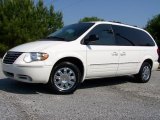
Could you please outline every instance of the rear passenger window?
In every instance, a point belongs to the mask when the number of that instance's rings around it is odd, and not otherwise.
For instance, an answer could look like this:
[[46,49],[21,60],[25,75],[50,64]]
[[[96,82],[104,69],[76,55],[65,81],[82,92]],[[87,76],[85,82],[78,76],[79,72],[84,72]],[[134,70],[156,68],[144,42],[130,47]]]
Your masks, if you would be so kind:
[[91,45],[116,45],[116,42],[114,38],[113,32],[111,28],[111,25],[101,24],[102,25],[97,25],[87,36],[93,35],[94,34],[98,36],[99,38],[99,40],[92,42],[88,43]]
[[133,45],[138,46],[153,46],[155,45],[152,39],[148,34],[141,30],[136,29],[122,26],[112,25],[114,26],[112,26],[115,33],[115,37],[118,43],[118,45],[127,46],[135,46]]

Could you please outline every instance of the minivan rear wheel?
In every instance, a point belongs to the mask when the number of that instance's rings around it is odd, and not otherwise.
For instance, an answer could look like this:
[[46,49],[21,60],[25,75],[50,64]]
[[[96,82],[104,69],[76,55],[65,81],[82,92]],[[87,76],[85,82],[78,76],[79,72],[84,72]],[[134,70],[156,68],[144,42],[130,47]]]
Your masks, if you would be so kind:
[[151,75],[151,66],[148,62],[144,62],[141,67],[139,73],[135,75],[135,76],[138,81],[139,82],[143,83],[147,83],[150,79]]
[[63,62],[59,64],[54,67],[51,73],[50,79],[49,83],[50,81],[50,85],[52,89],[52,90],[54,93],[67,94],[73,93],[77,88],[80,83],[80,79],[81,75],[80,71],[76,65],[72,63],[68,62]]

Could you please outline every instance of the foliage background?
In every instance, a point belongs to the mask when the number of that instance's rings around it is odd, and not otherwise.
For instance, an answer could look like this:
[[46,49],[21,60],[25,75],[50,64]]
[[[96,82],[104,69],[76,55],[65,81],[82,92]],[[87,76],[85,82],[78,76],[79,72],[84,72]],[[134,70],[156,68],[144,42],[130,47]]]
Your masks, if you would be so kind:
[[17,45],[28,42],[38,39],[42,38],[53,32],[57,29],[63,27],[63,19],[62,21],[63,16],[61,12],[58,12],[54,11],[54,6],[50,4],[49,8],[45,7],[43,1],[44,0],[40,0],[36,3],[34,3],[34,0],[0,0],[0,55],[4,54],[7,50]]
[[85,17],[79,20],[81,21],[78,22],[87,22],[100,21],[104,21],[106,20],[93,16],[91,17]]
[[145,29],[153,36],[159,46],[160,46],[160,14],[159,14],[155,16],[150,20],[148,22]]

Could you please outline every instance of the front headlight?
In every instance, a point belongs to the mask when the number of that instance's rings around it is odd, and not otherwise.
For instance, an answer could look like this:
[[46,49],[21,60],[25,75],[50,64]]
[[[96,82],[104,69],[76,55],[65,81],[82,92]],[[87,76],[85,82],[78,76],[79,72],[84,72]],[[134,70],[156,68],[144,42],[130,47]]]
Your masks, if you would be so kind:
[[46,53],[33,52],[31,53],[26,53],[25,58],[24,56],[24,60],[27,64],[28,63],[35,61],[44,61],[45,60],[50,56]]

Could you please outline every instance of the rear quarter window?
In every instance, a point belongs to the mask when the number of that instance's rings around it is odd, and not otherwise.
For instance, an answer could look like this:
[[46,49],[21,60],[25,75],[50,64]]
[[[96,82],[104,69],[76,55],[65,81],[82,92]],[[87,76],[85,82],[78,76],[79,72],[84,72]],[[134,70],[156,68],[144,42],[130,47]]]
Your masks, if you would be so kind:
[[119,45],[134,46],[155,46],[155,44],[150,36],[145,32],[141,30],[128,27],[115,25],[112,25],[113,29],[115,33],[115,36],[117,40]]

